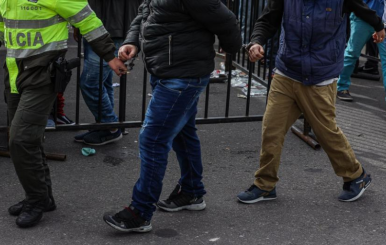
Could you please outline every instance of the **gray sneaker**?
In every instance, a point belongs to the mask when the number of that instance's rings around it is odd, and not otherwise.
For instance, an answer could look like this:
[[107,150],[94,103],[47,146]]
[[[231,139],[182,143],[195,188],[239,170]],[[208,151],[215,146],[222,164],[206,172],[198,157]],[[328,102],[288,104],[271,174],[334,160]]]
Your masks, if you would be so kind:
[[202,197],[203,196],[195,197],[195,196],[181,191],[181,186],[178,184],[168,198],[169,199],[163,200],[158,202],[157,205],[160,209],[171,212],[174,212],[186,209],[186,210],[197,211],[203,210],[206,208],[206,204]]
[[239,201],[243,203],[250,204],[258,202],[263,201],[273,200],[277,198],[276,193],[276,188],[270,191],[266,191],[262,190],[255,185],[252,185],[249,189],[245,191],[240,193],[237,197]]

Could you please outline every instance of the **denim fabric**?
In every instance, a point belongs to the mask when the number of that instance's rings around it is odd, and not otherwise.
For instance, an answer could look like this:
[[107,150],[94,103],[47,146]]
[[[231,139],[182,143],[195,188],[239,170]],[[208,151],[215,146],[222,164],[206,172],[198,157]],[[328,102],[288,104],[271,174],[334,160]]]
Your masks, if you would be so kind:
[[301,82],[305,85],[314,85],[329,79],[336,78],[340,73],[343,67],[344,51],[346,40],[347,18],[342,15],[344,0],[328,0],[324,1],[298,0],[284,1],[284,12],[283,16],[279,50],[276,59],[276,67],[288,77]]
[[[241,25],[241,32],[242,40],[244,44],[248,44],[251,35],[250,28],[251,17],[252,11],[251,13],[252,7],[252,0],[244,0],[239,2],[239,18]],[[247,3],[248,5],[248,11],[247,8]],[[246,14],[247,16],[247,21],[246,18]],[[246,32],[246,37],[245,35]]]
[[368,7],[375,11],[379,17],[382,17],[384,13],[384,0],[364,0],[364,3],[368,5]]
[[171,149],[175,151],[181,170],[181,176],[179,183],[182,187],[182,191],[189,193],[195,196],[201,196],[205,194],[204,186],[202,182],[202,174],[203,170],[201,156],[200,142],[196,132],[195,121],[199,96],[209,82],[209,75],[201,78],[189,79],[161,79],[154,76],[151,77],[151,85],[153,89],[153,96],[148,106],[145,119],[139,137],[141,165],[141,172],[138,180],[134,187],[132,199],[132,205],[140,211],[142,215],[146,220],[150,220],[155,210],[154,203],[158,202],[162,189],[162,183],[165,173],[167,164],[168,154]]
[[[84,64],[83,71],[81,77],[80,86],[83,97],[85,102],[97,121],[98,119],[99,95],[99,77],[100,57],[93,51],[92,51],[91,47],[85,39],[84,41]],[[103,73],[102,106],[102,115],[101,122],[117,122],[118,119],[114,111],[114,92],[112,84],[113,71],[110,68],[107,62],[103,61]],[[122,39],[113,39],[116,47],[116,56],[119,48],[122,43]]]
[[[351,75],[355,67],[355,64],[359,57],[362,49],[366,43],[372,36],[374,32],[374,28],[364,21],[357,17],[352,13],[350,17],[351,23],[351,35],[349,40],[348,45],[345,51],[344,62],[344,67],[341,73],[337,84],[338,88],[338,91],[348,90],[351,83]],[[386,90],[386,41],[378,44],[379,53],[381,58],[384,85]]]

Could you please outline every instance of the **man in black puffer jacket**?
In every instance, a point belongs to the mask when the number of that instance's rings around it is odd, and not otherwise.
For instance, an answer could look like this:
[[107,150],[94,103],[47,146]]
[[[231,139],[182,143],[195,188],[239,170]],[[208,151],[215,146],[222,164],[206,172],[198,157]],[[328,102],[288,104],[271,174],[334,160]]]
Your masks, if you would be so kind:
[[[222,45],[223,50],[229,53],[235,53],[241,48],[241,37],[237,21],[234,15],[218,0],[145,0],[139,9],[139,13],[133,22],[118,56],[123,61],[133,58],[141,49],[145,65],[151,76],[150,82],[153,89],[153,96],[149,104],[144,122],[140,134],[140,147],[141,169],[140,177],[134,188],[131,205],[113,216],[109,215],[104,216],[105,222],[117,230],[124,231],[146,232],[152,229],[150,221],[155,210],[155,202],[159,208],[168,211],[178,211],[183,209],[194,210],[203,210],[206,206],[202,196],[206,193],[202,181],[202,168],[200,142],[196,133],[195,120],[198,98],[208,83],[210,74],[213,70],[215,53],[213,46],[216,34]],[[168,153],[172,148],[176,153],[181,170],[181,177],[176,187],[167,200],[159,201],[162,188],[162,183],[166,170]]]

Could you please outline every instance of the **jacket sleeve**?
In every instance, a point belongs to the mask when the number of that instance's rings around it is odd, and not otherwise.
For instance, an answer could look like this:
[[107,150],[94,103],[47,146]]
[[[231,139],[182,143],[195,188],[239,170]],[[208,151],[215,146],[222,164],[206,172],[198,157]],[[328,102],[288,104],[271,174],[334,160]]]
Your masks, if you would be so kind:
[[60,16],[64,18],[73,26],[79,29],[84,38],[86,39],[96,54],[108,62],[114,58],[115,45],[110,36],[104,27],[100,19],[97,18],[93,10],[91,9],[86,0],[69,1],[67,0],[57,0],[55,10]]
[[382,30],[384,27],[383,23],[381,18],[377,16],[376,12],[368,7],[363,1],[364,0],[344,0],[344,5],[346,12],[354,12],[355,15],[373,27],[377,32]]
[[218,36],[222,48],[227,52],[233,54],[239,51],[241,47],[242,43],[240,30],[238,21],[236,19],[235,15],[222,3],[218,0],[182,0],[183,7],[189,14],[194,20],[200,23],[212,33]]
[[130,28],[127,33],[126,37],[122,45],[130,44],[136,46],[138,49],[138,53],[140,50],[140,43],[139,39],[141,24],[143,17],[143,8],[145,3],[142,3],[139,7],[137,16],[134,19],[131,24]]
[[268,39],[274,36],[279,29],[282,21],[284,9],[284,0],[268,0],[268,3],[264,10],[262,14],[258,19],[255,24],[253,32],[251,36],[251,43],[257,43],[261,45],[265,45]]

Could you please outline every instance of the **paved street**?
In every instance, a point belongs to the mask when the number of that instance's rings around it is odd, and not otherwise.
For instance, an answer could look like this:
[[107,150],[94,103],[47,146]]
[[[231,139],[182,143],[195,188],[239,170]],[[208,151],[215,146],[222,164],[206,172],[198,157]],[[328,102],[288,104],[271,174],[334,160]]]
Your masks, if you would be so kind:
[[[185,211],[174,213],[157,211],[152,219],[153,231],[147,234],[128,234],[117,232],[106,225],[102,219],[103,213],[118,211],[129,204],[133,186],[139,175],[138,140],[139,128],[129,129],[121,141],[106,146],[96,147],[96,156],[84,157],[81,153],[82,144],[73,142],[73,137],[82,131],[47,132],[45,147],[47,152],[67,154],[66,162],[49,161],[53,182],[54,194],[58,207],[56,211],[44,214],[44,220],[37,226],[30,229],[21,229],[16,226],[14,217],[8,216],[7,207],[23,199],[23,191],[19,183],[10,159],[0,157],[0,245],[29,244],[63,245],[68,244],[204,244],[260,244],[275,245],[288,244],[343,245],[360,244],[383,245],[386,239],[386,198],[385,194],[386,180],[386,110],[385,93],[381,82],[353,79],[351,90],[355,101],[351,103],[337,101],[337,121],[351,143],[360,161],[373,178],[373,184],[359,201],[352,203],[343,203],[336,200],[342,186],[342,180],[335,175],[323,150],[315,151],[289,131],[283,150],[280,172],[280,181],[277,187],[278,198],[274,201],[247,205],[236,202],[236,195],[252,185],[254,172],[258,167],[259,151],[261,144],[261,122],[203,125],[198,125],[198,132],[201,139],[205,174],[203,180],[208,193],[205,197],[207,209],[199,212]],[[139,59],[133,71],[128,77],[127,108],[127,120],[140,120],[141,114],[143,64]],[[226,84],[211,84],[209,116],[223,116],[225,111]],[[162,198],[166,198],[173,189],[179,177],[179,169],[175,155],[171,152],[169,166],[164,181]],[[70,118],[75,119],[75,76],[65,94],[66,102],[65,111]],[[230,116],[240,116],[244,114],[246,100],[237,97],[239,89],[232,89]],[[263,114],[265,105],[265,97],[252,99],[251,114]],[[94,122],[93,117],[81,99],[81,122]],[[0,96],[0,125],[6,125],[6,107],[1,91]],[[68,57],[75,57],[75,44],[71,42]],[[6,134],[0,131],[0,146],[6,145]],[[204,101],[203,96],[199,106],[199,117],[203,117]],[[0,49],[0,60],[4,60],[5,51]],[[118,96],[116,96],[116,109],[118,105]],[[5,87],[1,82],[0,91]]]

